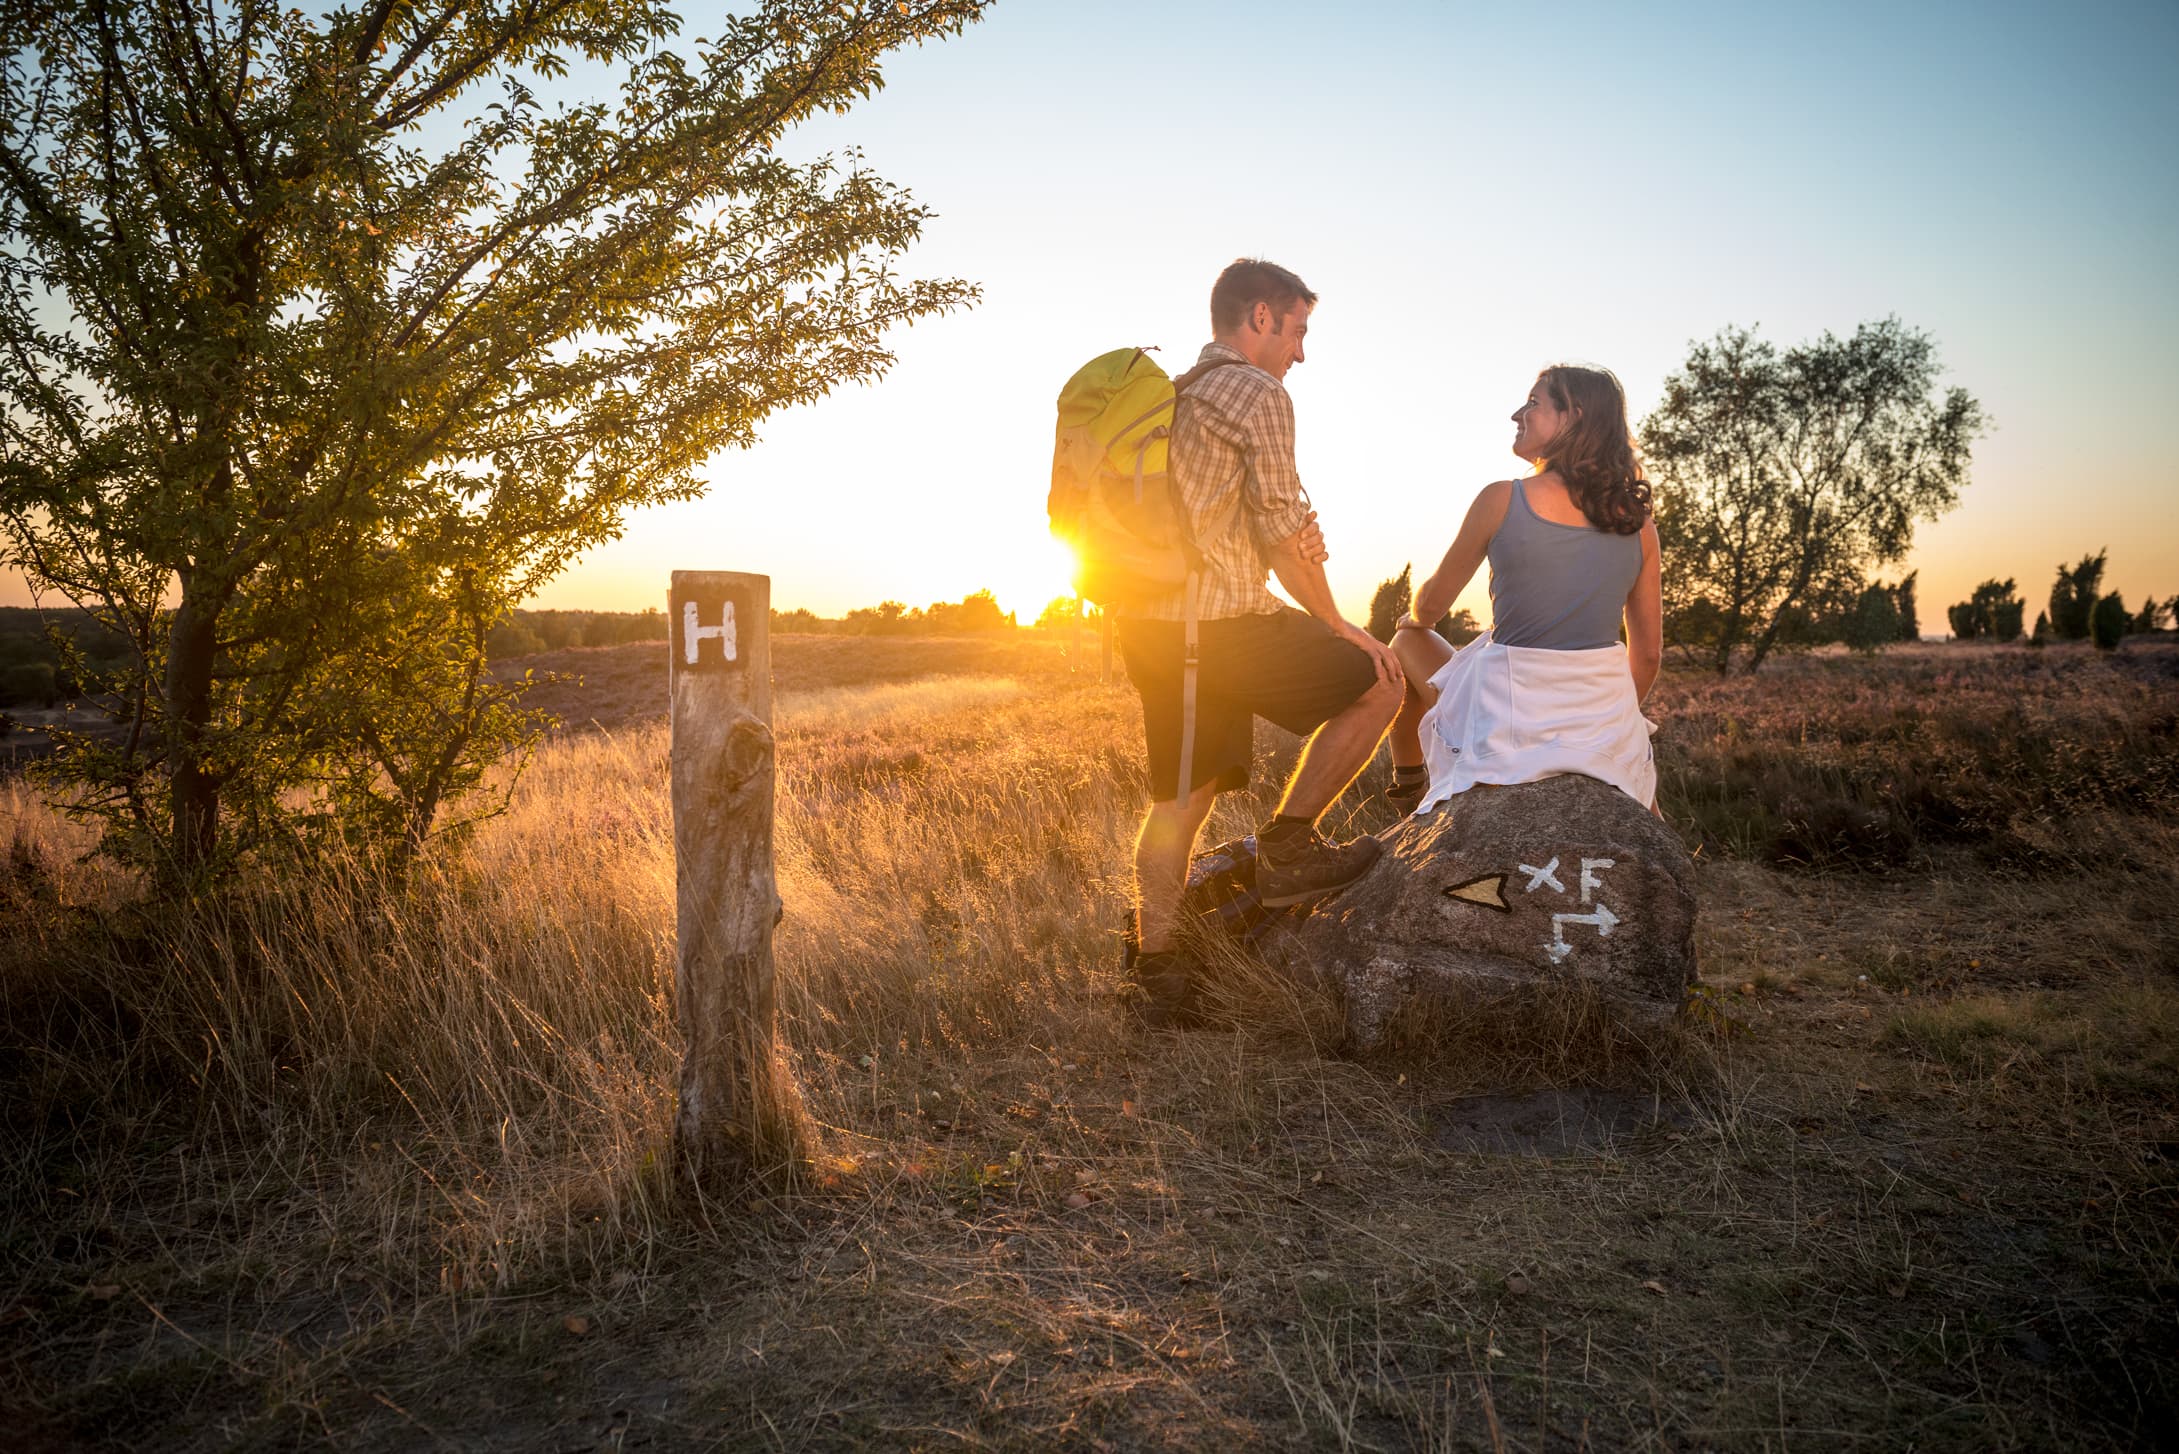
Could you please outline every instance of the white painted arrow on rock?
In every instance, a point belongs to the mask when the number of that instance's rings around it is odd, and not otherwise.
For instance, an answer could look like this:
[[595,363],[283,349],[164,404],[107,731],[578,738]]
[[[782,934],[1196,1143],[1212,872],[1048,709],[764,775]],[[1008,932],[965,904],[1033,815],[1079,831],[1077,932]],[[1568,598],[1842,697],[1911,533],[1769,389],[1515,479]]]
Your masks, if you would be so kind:
[[1544,946],[1553,963],[1559,963],[1572,952],[1573,946],[1565,939],[1565,925],[1570,923],[1594,925],[1600,937],[1608,937],[1620,920],[1604,905],[1598,904],[1592,914],[1556,914],[1552,916],[1554,935],[1553,941]]

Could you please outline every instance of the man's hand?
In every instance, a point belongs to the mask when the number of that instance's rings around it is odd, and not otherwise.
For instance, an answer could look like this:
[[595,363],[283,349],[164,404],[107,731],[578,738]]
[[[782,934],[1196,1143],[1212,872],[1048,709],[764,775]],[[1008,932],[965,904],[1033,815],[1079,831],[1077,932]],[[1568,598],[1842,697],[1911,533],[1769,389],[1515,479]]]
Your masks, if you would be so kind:
[[1328,551],[1325,545],[1321,529],[1317,522],[1317,514],[1312,509],[1307,514],[1297,541],[1297,549],[1303,558],[1320,565],[1328,559]]
[[1343,622],[1339,634],[1370,655],[1379,680],[1393,686],[1404,686],[1404,674],[1397,657],[1386,644],[1379,642],[1366,631],[1350,623]]

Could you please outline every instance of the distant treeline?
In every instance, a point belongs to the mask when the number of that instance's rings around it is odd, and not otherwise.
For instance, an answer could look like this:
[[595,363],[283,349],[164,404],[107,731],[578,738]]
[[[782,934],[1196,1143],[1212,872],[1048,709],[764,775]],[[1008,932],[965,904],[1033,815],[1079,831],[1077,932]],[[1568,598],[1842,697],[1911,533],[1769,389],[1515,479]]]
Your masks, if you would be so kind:
[[[957,602],[937,602],[915,609],[894,600],[850,611],[840,618],[821,617],[805,608],[771,611],[771,628],[777,633],[862,636],[953,635],[1012,630],[1018,624],[1014,613],[1002,611],[989,590],[981,590]],[[491,631],[488,654],[496,660],[546,651],[667,640],[667,617],[656,608],[637,613],[551,610],[518,610]]]
[[[87,612],[71,608],[43,611],[25,607],[0,607],[0,708],[46,708],[101,690],[100,682],[134,658],[129,641]],[[1016,629],[1015,613],[1002,611],[988,589],[954,602],[938,602],[916,609],[891,600],[829,619],[800,608],[770,613],[774,632],[828,635],[954,635]],[[667,617],[656,608],[638,612],[563,610],[518,610],[491,630],[487,654],[497,660],[569,648],[614,646],[667,639]],[[1042,625],[1069,624],[1072,598],[1063,598],[1048,608]]]
[[1011,630],[1018,624],[1014,613],[1001,611],[990,590],[978,590],[957,603],[939,601],[922,608],[911,608],[898,601],[885,601],[874,607],[853,609],[840,619],[824,618],[804,609],[772,613],[773,629],[781,633],[890,636],[913,635],[952,635]]
[[[2033,644],[2088,639],[2101,649],[2114,649],[2125,636],[2159,631],[2167,621],[2179,627],[2179,596],[2146,598],[2138,610],[2129,609],[2120,593],[2101,591],[2108,550],[2101,550],[2070,567],[2060,561],[2045,610],[2039,613],[2027,639]],[[2022,637],[2026,607],[2013,578],[1987,580],[1975,589],[1968,601],[1948,607],[1948,620],[1956,639],[2011,642]]]
[[580,647],[611,646],[668,639],[667,619],[663,611],[653,608],[636,613],[569,610],[518,610],[491,630],[487,646],[488,656],[495,659]]

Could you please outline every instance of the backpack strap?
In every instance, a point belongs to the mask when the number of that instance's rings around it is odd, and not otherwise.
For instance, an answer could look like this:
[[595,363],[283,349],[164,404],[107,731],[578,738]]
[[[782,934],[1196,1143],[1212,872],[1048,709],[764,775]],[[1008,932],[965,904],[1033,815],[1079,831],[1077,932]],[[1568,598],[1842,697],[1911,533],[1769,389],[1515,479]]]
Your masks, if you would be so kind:
[[1199,660],[1199,609],[1202,574],[1199,569],[1190,571],[1186,576],[1182,676],[1182,730],[1176,791],[1180,801],[1185,802],[1192,794],[1191,770],[1196,728]]

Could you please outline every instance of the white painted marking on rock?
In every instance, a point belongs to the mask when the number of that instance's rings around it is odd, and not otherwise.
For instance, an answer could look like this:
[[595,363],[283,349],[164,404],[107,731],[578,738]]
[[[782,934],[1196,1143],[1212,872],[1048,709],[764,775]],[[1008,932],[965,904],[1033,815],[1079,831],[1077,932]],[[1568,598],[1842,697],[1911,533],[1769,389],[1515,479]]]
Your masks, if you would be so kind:
[[1622,921],[1607,906],[1597,905],[1594,912],[1589,914],[1553,914],[1553,939],[1543,947],[1554,964],[1561,962],[1571,953],[1573,946],[1565,939],[1565,925],[1570,924],[1587,924],[1595,927],[1600,938],[1609,937],[1615,927]]
[[1533,893],[1541,884],[1548,883],[1552,890],[1562,894],[1566,891],[1556,875],[1560,860],[1554,856],[1545,866],[1538,868],[1524,863],[1516,865],[1518,871],[1531,876],[1524,892]]
[[1581,904],[1587,905],[1592,903],[1592,893],[1603,886],[1595,871],[1615,867],[1615,860],[1609,858],[1595,859],[1583,858],[1581,862],[1579,882]]

